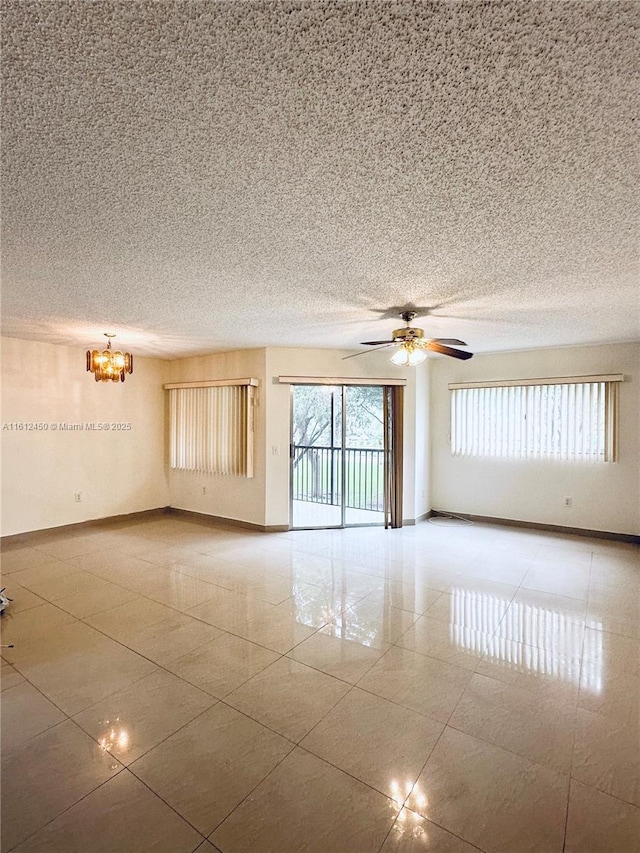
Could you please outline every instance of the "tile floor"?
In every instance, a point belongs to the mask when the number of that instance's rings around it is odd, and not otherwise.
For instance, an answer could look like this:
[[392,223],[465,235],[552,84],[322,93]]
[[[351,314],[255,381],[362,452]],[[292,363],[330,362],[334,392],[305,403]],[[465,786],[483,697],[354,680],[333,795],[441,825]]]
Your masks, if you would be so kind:
[[367,853],[637,853],[640,849],[640,569],[638,549],[624,544],[488,525],[462,526],[424,523],[397,531],[365,529],[260,534],[161,516],[136,522],[44,535],[3,551],[4,584],[14,602],[2,617],[2,683],[2,851],[62,853]]

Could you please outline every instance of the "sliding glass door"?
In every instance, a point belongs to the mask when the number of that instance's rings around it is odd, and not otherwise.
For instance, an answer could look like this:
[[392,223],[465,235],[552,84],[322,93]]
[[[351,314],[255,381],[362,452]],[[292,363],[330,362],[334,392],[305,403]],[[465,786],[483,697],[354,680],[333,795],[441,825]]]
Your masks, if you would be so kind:
[[343,526],[342,503],[342,465],[343,399],[342,386],[314,385],[298,385],[292,387],[291,491],[291,528],[338,527]]
[[384,414],[382,386],[346,386],[344,390],[345,395],[344,420],[344,456],[345,460],[344,481],[344,525],[384,524]]
[[292,390],[291,470],[291,527],[304,529],[383,524],[385,504],[384,425],[385,421],[384,390],[382,386],[363,386],[293,385]]

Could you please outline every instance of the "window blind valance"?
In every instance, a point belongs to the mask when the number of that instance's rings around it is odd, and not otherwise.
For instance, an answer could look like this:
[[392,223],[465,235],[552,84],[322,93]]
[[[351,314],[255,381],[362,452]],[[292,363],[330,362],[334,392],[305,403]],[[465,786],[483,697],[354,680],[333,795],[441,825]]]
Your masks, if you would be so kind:
[[537,378],[532,379],[498,380],[480,381],[457,383],[449,383],[448,389],[452,390],[476,388],[521,387],[544,385],[595,383],[608,382],[620,382],[624,381],[624,374],[607,374],[605,375],[597,375]]
[[381,386],[406,386],[407,382],[406,379],[364,378],[342,377],[295,376],[279,376],[278,380],[280,384],[320,385],[339,386],[345,385],[352,386],[366,386],[370,385]]
[[259,385],[259,381],[254,378],[240,378],[236,379],[212,380],[195,381],[176,383],[169,383],[164,385],[165,390],[188,388],[223,387],[232,386],[242,386],[246,385],[255,387]]

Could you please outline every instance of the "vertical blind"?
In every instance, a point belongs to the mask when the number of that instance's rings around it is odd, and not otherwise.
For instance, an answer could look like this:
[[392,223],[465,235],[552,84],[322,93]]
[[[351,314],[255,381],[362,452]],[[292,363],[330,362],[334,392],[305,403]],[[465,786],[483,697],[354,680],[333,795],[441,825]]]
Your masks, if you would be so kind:
[[192,387],[170,388],[170,464],[172,468],[206,473],[253,477],[253,433],[252,412],[253,386],[246,385],[220,385],[212,387]]
[[492,384],[453,388],[451,392],[451,448],[454,455],[510,458],[551,459],[563,461],[610,462],[617,459],[616,422],[618,381],[537,381],[529,383]]

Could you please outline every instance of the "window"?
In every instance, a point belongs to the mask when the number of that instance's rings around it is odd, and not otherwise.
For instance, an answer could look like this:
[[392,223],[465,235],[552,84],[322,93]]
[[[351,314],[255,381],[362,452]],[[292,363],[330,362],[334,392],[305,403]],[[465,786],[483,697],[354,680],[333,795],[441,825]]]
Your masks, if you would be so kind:
[[200,383],[188,383],[166,386],[170,395],[170,462],[171,468],[205,473],[253,477],[253,387],[257,380],[231,380],[227,385],[222,382]]
[[453,455],[591,462],[617,461],[616,422],[617,388],[623,376],[601,376],[478,383],[464,383],[448,385],[451,391],[451,447]]

